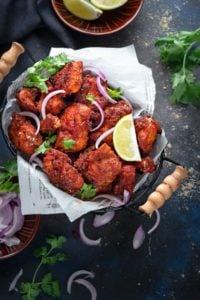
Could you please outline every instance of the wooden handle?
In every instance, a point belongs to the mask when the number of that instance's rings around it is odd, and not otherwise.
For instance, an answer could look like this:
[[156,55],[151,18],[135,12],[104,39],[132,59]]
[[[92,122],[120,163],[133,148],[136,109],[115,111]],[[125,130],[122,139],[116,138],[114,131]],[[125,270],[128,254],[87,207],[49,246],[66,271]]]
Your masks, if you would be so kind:
[[0,58],[0,82],[2,82],[4,78],[9,72],[11,68],[15,65],[19,56],[20,55],[25,51],[23,46],[20,44],[16,42],[13,42],[9,50],[4,53]]
[[149,215],[150,215],[157,209],[163,206],[165,203],[172,195],[178,188],[181,182],[187,177],[188,173],[186,169],[179,165],[177,165],[173,173],[164,178],[163,182],[156,188],[154,192],[153,192],[148,196],[147,200],[143,205],[139,206],[139,210]]

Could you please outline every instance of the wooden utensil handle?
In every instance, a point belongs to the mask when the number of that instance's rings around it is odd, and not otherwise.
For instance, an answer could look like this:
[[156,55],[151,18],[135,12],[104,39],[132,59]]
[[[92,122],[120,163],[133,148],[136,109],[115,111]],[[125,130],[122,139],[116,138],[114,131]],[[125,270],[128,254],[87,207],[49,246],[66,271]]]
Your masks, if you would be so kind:
[[157,209],[163,206],[165,203],[172,195],[178,188],[183,180],[187,177],[188,173],[186,169],[179,165],[177,165],[173,173],[164,178],[163,182],[156,188],[154,192],[153,192],[148,196],[147,200],[143,205],[139,206],[139,210],[149,215],[150,215]]
[[23,46],[20,44],[16,42],[13,42],[9,50],[4,53],[0,58],[0,82],[2,82],[4,78],[9,72],[11,68],[15,65],[19,56],[20,55],[25,51]]

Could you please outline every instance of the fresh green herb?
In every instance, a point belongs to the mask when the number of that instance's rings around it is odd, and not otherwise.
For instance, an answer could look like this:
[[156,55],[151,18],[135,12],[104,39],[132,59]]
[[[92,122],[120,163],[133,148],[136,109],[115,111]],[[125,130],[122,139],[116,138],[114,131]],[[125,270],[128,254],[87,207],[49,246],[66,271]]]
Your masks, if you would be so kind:
[[57,137],[56,135],[52,135],[50,136],[49,134],[49,136],[45,138],[45,140],[39,147],[35,149],[35,153],[41,154],[45,154],[47,150],[49,150],[54,143],[55,143]]
[[17,181],[17,175],[18,177],[17,170],[17,161],[14,159],[12,159],[7,161],[0,172],[0,192],[14,192],[18,193],[19,191],[19,185]]
[[84,183],[84,184],[80,190],[78,191],[77,196],[78,197],[82,199],[89,199],[95,196],[96,195],[96,191],[95,187],[91,184]]
[[159,39],[155,42],[155,46],[159,48],[161,60],[165,63],[168,64],[171,70],[172,74],[171,78],[173,91],[173,95],[171,96],[171,100],[175,103],[194,104],[192,105],[199,106],[200,104],[200,82],[196,76],[195,71],[200,65],[200,27],[197,30],[189,32],[185,31]]
[[123,96],[123,93],[121,89],[121,88],[114,89],[108,88],[107,89],[108,93],[111,98],[115,99],[119,99],[122,94]]
[[55,236],[53,235],[46,238],[46,242],[49,246],[45,246],[37,249],[34,253],[35,257],[40,258],[40,262],[35,270],[33,277],[31,282],[22,282],[20,286],[20,292],[23,296],[22,297],[23,300],[33,300],[37,298],[42,292],[52,297],[56,298],[60,298],[61,294],[58,280],[54,280],[51,273],[46,273],[39,282],[36,282],[36,278],[39,271],[42,265],[54,265],[58,262],[64,261],[68,258],[64,253],[60,252],[54,252],[62,247],[65,242],[66,242],[66,238],[63,236]]
[[95,101],[94,95],[89,93],[86,97],[87,100],[91,102]]
[[75,146],[75,141],[72,139],[70,139],[64,138],[62,142],[64,149],[69,149],[73,148],[74,144]]
[[48,92],[48,88],[46,84],[46,81],[66,64],[70,62],[70,61],[66,55],[66,54],[62,53],[54,57],[47,57],[41,60],[36,63],[31,67],[28,69],[27,76],[24,86],[27,87],[35,87],[39,88],[42,92]]

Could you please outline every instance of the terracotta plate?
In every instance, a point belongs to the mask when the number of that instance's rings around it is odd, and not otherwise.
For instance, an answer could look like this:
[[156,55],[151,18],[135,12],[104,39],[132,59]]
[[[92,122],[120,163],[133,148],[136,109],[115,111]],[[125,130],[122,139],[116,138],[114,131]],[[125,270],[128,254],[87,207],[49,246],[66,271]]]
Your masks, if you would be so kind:
[[28,215],[24,217],[24,224],[21,230],[17,232],[15,236],[19,238],[21,242],[19,245],[15,246],[9,247],[4,244],[0,244],[0,260],[3,259],[8,258],[17,254],[27,247],[33,239],[36,234],[39,227],[40,221],[40,216],[36,215]]
[[109,11],[104,11],[103,15],[98,19],[94,21],[85,21],[71,14],[65,7],[62,0],[51,0],[54,9],[59,18],[67,25],[75,30],[86,34],[95,35],[103,35],[110,34],[114,32],[118,31],[126,26],[136,17],[142,6],[144,0],[128,0],[128,2],[121,7],[117,9]]

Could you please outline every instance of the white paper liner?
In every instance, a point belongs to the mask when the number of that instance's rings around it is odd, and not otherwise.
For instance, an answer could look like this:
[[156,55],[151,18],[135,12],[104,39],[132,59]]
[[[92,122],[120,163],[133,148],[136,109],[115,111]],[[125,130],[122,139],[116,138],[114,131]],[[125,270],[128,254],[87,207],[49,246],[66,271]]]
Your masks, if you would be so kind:
[[[134,118],[142,112],[152,116],[154,110],[155,92],[155,86],[151,70],[138,62],[137,56],[133,45],[121,48],[108,48],[96,47],[77,50],[61,48],[52,48],[50,52],[50,57],[62,53],[66,53],[71,59],[84,61],[84,66],[93,66],[97,67],[106,75],[109,84],[115,87],[120,87],[124,92],[124,96],[134,105]],[[41,171],[32,167],[22,156],[18,154],[18,168],[20,191],[20,196],[22,204],[22,212],[24,215],[29,214],[50,214],[65,213],[71,222],[89,212],[108,207],[112,204],[107,201],[82,201],[62,191],[51,184],[45,174]],[[2,125],[3,129],[6,134],[12,112],[18,110],[16,106],[16,102],[12,100],[15,96],[16,90],[23,85],[26,73],[24,73],[16,79],[9,88],[7,94],[7,103],[2,118]],[[167,144],[167,140],[164,134],[159,135],[151,154],[155,161],[159,156]],[[146,180],[149,175],[145,175],[136,183],[135,190],[137,190]]]

